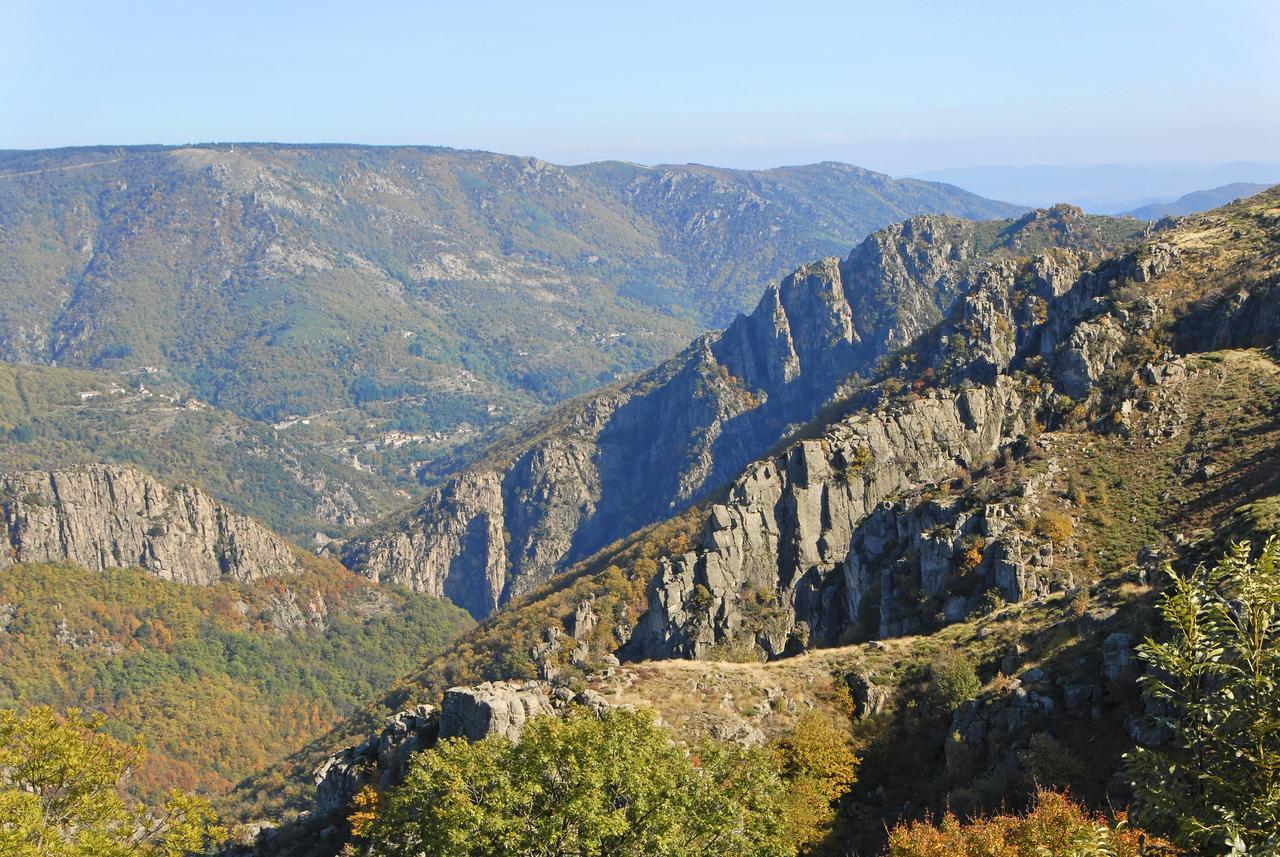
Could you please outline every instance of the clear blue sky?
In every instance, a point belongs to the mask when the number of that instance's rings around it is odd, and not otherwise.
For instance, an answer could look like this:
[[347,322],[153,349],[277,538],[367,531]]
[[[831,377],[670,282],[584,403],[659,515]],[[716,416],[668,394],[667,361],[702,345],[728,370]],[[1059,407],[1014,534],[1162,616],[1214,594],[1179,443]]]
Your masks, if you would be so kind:
[[982,2],[676,2],[621,3],[519,2],[249,2],[0,0],[0,149],[90,144],[248,140],[436,144],[535,155],[563,164],[611,157],[649,163],[696,161],[741,167],[841,159],[899,174],[941,167],[999,163],[1202,162],[1280,159],[1280,2],[1273,0]]

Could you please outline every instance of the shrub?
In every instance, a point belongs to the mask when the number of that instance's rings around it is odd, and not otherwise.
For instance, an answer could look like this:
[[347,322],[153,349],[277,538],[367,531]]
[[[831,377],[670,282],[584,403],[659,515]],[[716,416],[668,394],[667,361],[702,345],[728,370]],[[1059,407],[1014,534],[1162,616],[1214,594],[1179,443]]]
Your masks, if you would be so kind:
[[1038,535],[1049,540],[1055,547],[1062,547],[1070,540],[1074,532],[1074,525],[1070,516],[1064,513],[1050,510],[1040,515],[1033,524],[1033,532]]
[[952,653],[939,658],[931,664],[925,694],[927,706],[932,712],[941,716],[948,715],[964,702],[976,696],[981,689],[982,685],[971,662],[962,655]]
[[1084,617],[1088,610],[1091,602],[1091,598],[1087,589],[1081,588],[1074,593],[1068,603],[1068,614],[1075,619],[1080,619]]
[[1042,790],[1037,796],[1036,807],[1026,815],[1003,815],[963,823],[949,812],[935,825],[927,821],[898,826],[890,833],[888,857],[1042,857],[1046,855],[1081,857],[1130,857],[1171,853],[1167,844],[1128,827],[1122,818],[1113,822],[1084,810],[1061,794]]
[[1083,778],[1085,771],[1083,764],[1053,737],[1046,732],[1036,732],[1029,740],[1027,749],[1019,754],[1019,762],[1025,776],[1033,786],[1044,788],[1066,789]]
[[960,570],[965,573],[971,572],[980,566],[983,560],[983,550],[985,542],[980,541],[968,547],[962,552],[960,563]]
[[846,483],[851,484],[860,476],[873,461],[873,455],[869,447],[865,445],[859,445],[844,453],[845,465],[841,472],[841,476]]

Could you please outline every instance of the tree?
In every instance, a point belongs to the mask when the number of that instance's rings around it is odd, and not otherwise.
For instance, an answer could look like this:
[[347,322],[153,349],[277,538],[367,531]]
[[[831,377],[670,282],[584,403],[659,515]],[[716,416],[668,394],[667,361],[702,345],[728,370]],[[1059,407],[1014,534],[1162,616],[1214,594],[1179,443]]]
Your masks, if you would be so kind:
[[788,786],[781,798],[791,841],[801,846],[815,844],[826,834],[835,815],[832,804],[848,792],[855,780],[858,761],[847,734],[838,729],[829,719],[816,712],[808,712],[800,717],[794,730],[778,742],[777,755]]
[[1159,601],[1159,612],[1170,632],[1168,641],[1145,640],[1138,653],[1150,667],[1140,681],[1153,709],[1162,712],[1153,720],[1172,737],[1158,749],[1139,748],[1128,756],[1127,769],[1135,794],[1134,817],[1154,830],[1163,831],[1180,844],[1219,852],[1280,853],[1280,542],[1270,539],[1255,562],[1250,559],[1249,543],[1235,544],[1213,569],[1197,568],[1184,578],[1165,565],[1172,585]]
[[222,841],[225,837],[206,801],[174,790],[159,812],[125,801],[118,789],[124,777],[144,756],[140,747],[125,744],[97,731],[103,722],[97,718],[85,718],[76,709],[59,718],[50,708],[38,707],[20,715],[12,711],[0,711],[0,854],[10,857],[178,857]]
[[890,833],[888,857],[1043,857],[1047,855],[1070,855],[1074,857],[1133,857],[1171,853],[1168,844],[1131,828],[1120,818],[1115,823],[1087,812],[1061,794],[1044,791],[1038,793],[1034,809],[1026,815],[1003,815],[963,823],[953,814],[947,813],[936,826],[928,821],[899,826]]
[[924,694],[923,706],[928,713],[940,718],[948,718],[959,705],[977,695],[983,686],[971,662],[960,653],[948,652],[941,655],[929,666],[927,683]]
[[495,737],[472,743],[453,738],[413,758],[403,784],[386,798],[359,852],[380,857],[511,855],[560,855],[564,857],[681,857],[706,854],[733,854],[748,857],[787,857],[797,852],[788,830],[781,801],[787,785],[774,755],[762,750],[707,743],[690,752],[672,743],[648,713],[612,710],[598,718],[586,709],[562,717],[537,717],[527,724],[519,744]]

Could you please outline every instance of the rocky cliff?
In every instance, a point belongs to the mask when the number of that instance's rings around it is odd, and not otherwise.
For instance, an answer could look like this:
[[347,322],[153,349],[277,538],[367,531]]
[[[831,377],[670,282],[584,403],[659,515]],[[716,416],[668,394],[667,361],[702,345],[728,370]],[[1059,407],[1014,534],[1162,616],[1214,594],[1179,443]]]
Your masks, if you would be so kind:
[[[365,575],[447,595],[479,616],[531,588],[570,563],[705,496],[834,399],[857,389],[884,355],[900,350],[953,314],[958,301],[991,283],[1007,290],[1023,269],[1014,261],[1041,250],[1060,248],[1062,259],[1040,256],[1050,298],[1057,278],[1067,284],[1094,253],[1134,237],[1134,227],[1061,207],[1012,221],[979,223],[927,215],[875,232],[843,261],[828,259],[803,267],[767,291],[752,314],[740,317],[720,335],[700,338],[679,356],[629,384],[565,405],[521,435],[506,437],[480,456],[484,462],[444,482],[412,513],[357,537],[344,548],[343,561]],[[980,322],[965,327],[985,331]]]
[[136,470],[118,466],[100,465],[67,470],[22,472],[0,475],[0,567],[22,562],[71,562],[97,571],[109,567],[140,567],[161,578],[189,584],[207,585],[221,579],[244,581],[296,572],[299,564],[289,544],[257,522],[229,510],[192,486],[167,487]]
[[[1006,442],[1024,432],[1028,416],[1017,387],[1008,381],[958,394],[941,394],[841,423],[817,439],[803,441],[777,457],[753,465],[731,485],[728,502],[712,506],[701,548],[665,561],[651,586],[648,609],[626,650],[630,657],[703,657],[719,642],[741,638],[748,631],[767,656],[783,655],[789,644],[832,643],[859,617],[863,600],[888,567],[865,562],[850,547],[856,537],[873,545],[898,529],[893,521],[877,521],[880,533],[873,536],[862,526],[886,499],[921,485],[949,479],[960,468],[974,468],[993,457]],[[963,528],[949,530],[945,539],[921,536],[918,585],[932,599],[942,593]],[[902,631],[886,619],[884,631]]]
[[[1071,584],[1052,575],[1052,542],[1026,533],[1019,505],[985,504],[971,496],[934,497],[937,486],[966,479],[1000,455],[1026,455],[1035,421],[1053,419],[1052,409],[1099,393],[1095,387],[1125,346],[1153,328],[1160,301],[1150,293],[1119,299],[1178,267],[1179,248],[1157,240],[1082,273],[1074,255],[1064,264],[1052,255],[1037,255],[1022,264],[998,259],[975,276],[944,318],[898,357],[921,389],[828,425],[818,438],[800,441],[776,456],[752,465],[730,485],[727,502],[711,506],[700,544],[691,552],[664,560],[649,589],[648,610],[624,650],[629,658],[706,657],[718,646],[737,645],[767,658],[790,654],[812,644],[829,645],[855,635],[882,637],[921,632],[936,622],[957,622],[992,597],[1014,602]],[[1035,484],[1021,486],[1024,498],[1034,494]],[[882,396],[901,380],[878,386]]]

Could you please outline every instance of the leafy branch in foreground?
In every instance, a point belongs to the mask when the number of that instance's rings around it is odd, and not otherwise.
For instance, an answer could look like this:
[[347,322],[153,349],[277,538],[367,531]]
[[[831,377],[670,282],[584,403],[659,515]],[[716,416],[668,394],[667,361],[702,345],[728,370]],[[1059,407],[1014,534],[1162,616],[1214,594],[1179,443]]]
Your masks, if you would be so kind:
[[158,812],[124,800],[118,785],[145,755],[139,746],[125,744],[97,731],[103,722],[72,710],[60,718],[50,708],[38,707],[20,715],[12,711],[0,711],[0,853],[10,857],[173,857],[203,850],[225,839],[225,830],[217,825],[213,812],[202,799],[174,790]]
[[1170,738],[1159,748],[1138,748],[1126,761],[1135,796],[1134,818],[1185,846],[1219,853],[1280,854],[1280,542],[1272,537],[1254,561],[1247,542],[1234,545],[1214,568],[1199,567],[1184,578],[1166,567],[1172,586],[1159,602],[1159,612],[1171,632],[1167,641],[1148,640],[1138,648],[1149,669],[1140,680],[1156,714],[1152,719]]

